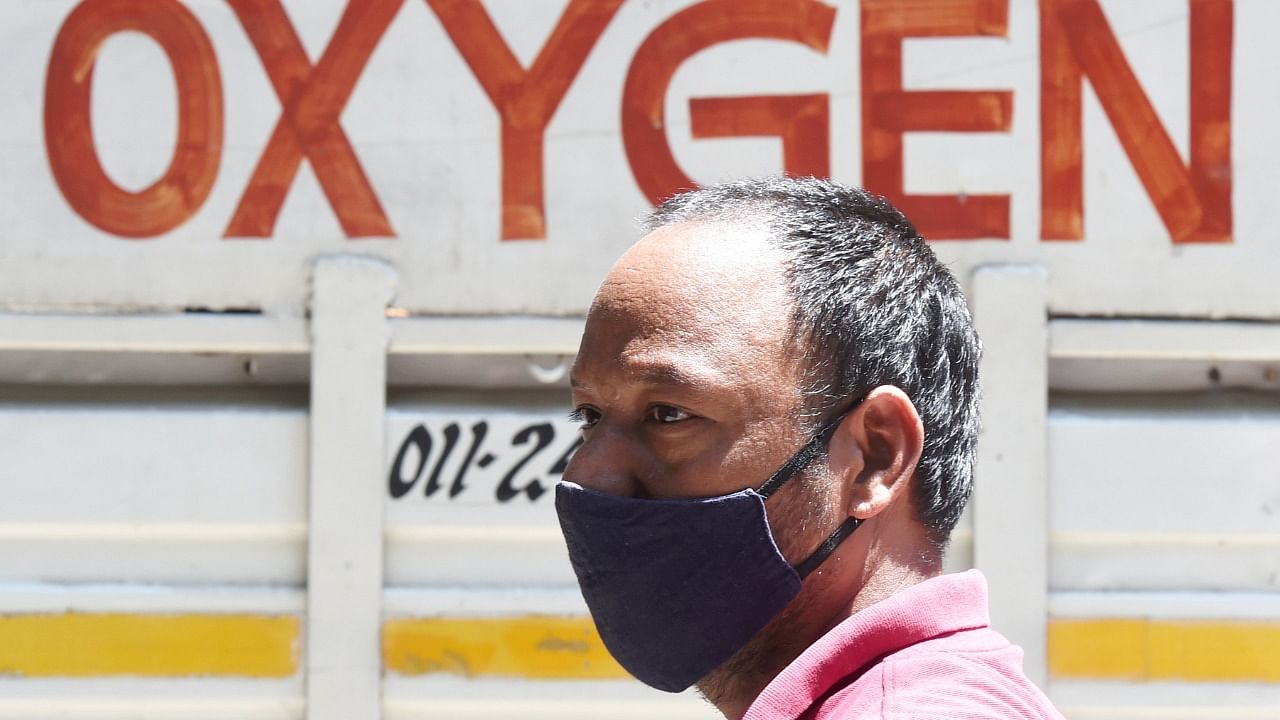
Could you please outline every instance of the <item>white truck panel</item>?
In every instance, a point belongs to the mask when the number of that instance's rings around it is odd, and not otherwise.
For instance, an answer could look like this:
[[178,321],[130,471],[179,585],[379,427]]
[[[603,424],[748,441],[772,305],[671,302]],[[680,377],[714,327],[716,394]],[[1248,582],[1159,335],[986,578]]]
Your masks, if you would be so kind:
[[[577,437],[566,416],[565,377],[596,282],[639,232],[634,220],[657,197],[641,177],[666,144],[685,185],[786,170],[885,189],[886,175],[864,161],[901,143],[899,195],[938,194],[964,212],[1002,194],[1009,204],[978,228],[908,208],[972,297],[978,268],[996,268],[995,291],[972,299],[1002,371],[986,379],[994,443],[978,481],[1002,481],[1025,501],[983,497],[953,535],[949,571],[1004,558],[992,606],[1024,610],[1010,630],[1070,719],[1280,718],[1280,677],[1268,663],[1280,650],[1280,480],[1273,455],[1280,428],[1280,304],[1274,175],[1280,164],[1278,3],[1268,0],[1098,0],[1109,34],[1080,13],[1070,28],[1043,14],[1050,2],[809,3],[805,41],[750,38],[716,43],[670,67],[669,82],[637,120],[628,80],[660,75],[644,48],[700,6],[692,0],[626,1],[599,31],[538,133],[543,162],[513,161],[500,112],[459,46],[482,41],[423,2],[356,3],[372,44],[328,66],[354,72],[349,89],[333,74],[283,103],[270,75],[323,64],[349,6],[344,0],[285,0],[244,21],[222,0],[133,2],[134,20],[162,17],[190,33],[176,43],[134,30],[111,31],[99,47],[69,47],[67,22],[93,31],[108,0],[12,0],[0,11],[0,479],[0,718],[320,718],[477,718],[714,717],[691,693],[667,697],[617,677],[590,629],[554,518],[552,488]],[[1079,101],[1049,134],[1044,113],[1047,30],[1120,51],[1087,72]],[[532,68],[568,5],[562,0],[487,0],[480,5],[522,72]],[[747,137],[700,111],[793,95],[825,113],[815,126]],[[206,192],[173,187],[160,209],[186,213],[157,231],[136,230],[164,214],[134,206],[175,155],[217,160]],[[1070,123],[1080,120],[1081,200],[1042,171],[1072,153]],[[915,23],[926,30],[897,40],[902,59],[864,55],[869,34]],[[248,193],[268,146],[288,156],[294,142],[298,167]],[[74,200],[97,160],[110,184],[140,195]],[[1022,296],[1000,288],[1011,265],[1033,266],[1043,286]],[[194,114],[217,105],[219,137],[181,140]],[[862,95],[889,67],[906,94]],[[270,32],[287,49],[264,63],[253,33]],[[820,169],[790,167],[790,150],[819,148]],[[1048,548],[1046,565],[1021,573],[1015,553]],[[987,92],[971,108],[927,91]],[[351,211],[363,177],[378,208]],[[67,103],[69,86],[89,93],[83,113]],[[79,51],[73,71],[58,71],[58,53]],[[67,157],[79,127],[88,127],[89,145]],[[635,129],[656,131],[657,145],[635,146]],[[793,29],[789,3],[768,4]],[[289,170],[278,154],[261,171]],[[328,114],[309,102],[338,97]]]

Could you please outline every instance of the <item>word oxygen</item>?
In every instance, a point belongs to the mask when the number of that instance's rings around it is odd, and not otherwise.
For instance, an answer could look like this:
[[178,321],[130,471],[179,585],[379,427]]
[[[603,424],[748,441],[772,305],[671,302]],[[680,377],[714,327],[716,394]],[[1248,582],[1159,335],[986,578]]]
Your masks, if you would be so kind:
[[[837,12],[858,12],[860,59],[849,86],[860,85],[862,184],[896,202],[930,239],[1009,239],[1010,195],[922,195],[905,192],[904,135],[914,132],[1009,133],[1012,125],[1013,90],[908,91],[903,88],[903,41],[919,37],[1006,37],[1010,0],[864,0],[832,6],[816,0],[703,0],[663,18],[641,41],[625,70],[618,127],[630,172],[643,195],[653,202],[694,184],[677,163],[667,132],[665,98],[678,69],[693,55],[720,44],[751,38],[791,43],[826,56]],[[102,231],[126,238],[150,238],[174,230],[204,205],[217,176],[223,148],[223,82],[213,44],[195,15],[177,0],[84,0],[66,17],[54,41],[45,82],[44,129],[48,160],[61,193],[79,216]],[[1233,0],[1186,0],[1189,14],[1189,162],[1184,162],[1132,69],[1097,0],[1039,0],[1040,237],[1044,240],[1081,240],[1084,230],[1082,95],[1087,80],[1173,243],[1231,242],[1233,221],[1231,147]],[[305,158],[347,237],[394,237],[396,232],[339,119],[371,56],[404,4],[421,0],[351,0],[318,60],[312,63],[280,0],[226,0],[258,56],[283,109],[224,231],[224,237],[269,238]],[[570,0],[529,67],[522,66],[479,0],[425,0],[500,117],[500,235],[503,240],[546,238],[544,142],[547,126],[622,4],[622,0]],[[94,63],[105,40],[122,31],[142,32],[161,46],[172,66],[177,88],[177,143],[165,175],[140,192],[125,191],[105,173],[95,146],[90,111]],[[826,177],[830,172],[829,93],[694,97],[689,100],[692,138],[777,137],[781,142],[785,172]]]

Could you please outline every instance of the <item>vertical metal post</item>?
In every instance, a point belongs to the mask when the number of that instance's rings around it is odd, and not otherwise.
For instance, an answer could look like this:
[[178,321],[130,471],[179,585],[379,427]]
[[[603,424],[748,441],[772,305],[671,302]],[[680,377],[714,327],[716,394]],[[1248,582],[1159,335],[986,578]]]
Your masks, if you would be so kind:
[[306,664],[307,720],[377,720],[381,709],[380,621],[383,584],[383,495],[380,482],[384,461],[386,348],[390,337],[384,311],[392,298],[396,277],[394,269],[379,260],[342,256],[319,259],[314,268],[311,303],[312,360],[311,367],[309,478],[309,523]]
[[980,371],[983,383],[982,432],[979,440],[973,504],[974,565],[986,575],[991,588],[991,610],[993,627],[1024,648],[1026,674],[1042,688],[1047,680],[1048,560],[1047,393],[1047,276],[1043,267],[1001,265],[979,267],[974,273],[971,297],[976,325],[985,346]]

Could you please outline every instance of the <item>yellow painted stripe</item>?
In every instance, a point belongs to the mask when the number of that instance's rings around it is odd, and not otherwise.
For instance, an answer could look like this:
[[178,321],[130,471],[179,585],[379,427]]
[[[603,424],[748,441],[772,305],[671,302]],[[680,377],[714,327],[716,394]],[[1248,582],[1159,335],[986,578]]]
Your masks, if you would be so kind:
[[298,669],[297,649],[300,637],[300,620],[294,616],[229,614],[63,613],[59,614],[25,614],[0,616],[0,674],[31,677],[156,676],[239,676],[263,678],[292,676]]
[[1058,679],[1093,679],[1153,681],[1232,682],[1280,682],[1280,621],[1219,621],[1120,619],[1057,619],[1049,624],[1048,653],[1050,673]]
[[1070,678],[1142,679],[1147,674],[1146,649],[1145,641],[1147,628],[1145,621],[1130,619],[1091,620],[1058,620],[1050,623],[1048,641],[1048,659],[1050,671],[1055,677]]
[[1253,622],[1183,622],[1179,623],[1151,623],[1148,640],[1150,649],[1150,676],[1155,679],[1214,681],[1241,681],[1280,682],[1280,622],[1265,623]]
[[[294,616],[246,614],[61,613],[0,615],[0,674],[32,677],[157,676],[196,676],[287,677],[299,672],[300,620]],[[1050,622],[1048,656],[1051,674],[1058,679],[1219,682],[1280,682],[1280,621],[1209,621],[1122,619],[1057,619]],[[478,618],[448,617],[391,619],[382,626],[383,664],[387,671],[407,675],[437,673],[534,679],[621,679],[629,676],[609,655],[588,617],[515,616]]]
[[493,618],[411,618],[390,620],[383,625],[383,660],[385,669],[407,675],[446,673],[469,677],[500,676],[533,679],[616,679],[630,677],[609,655],[588,617],[520,616]]
[[[1052,675],[1058,679],[1163,680],[1202,682],[1280,682],[1280,621],[1203,622],[1125,618],[1121,619],[1057,619],[1049,624],[1049,664]],[[447,673],[470,677],[499,676],[533,679],[612,679],[629,677],[608,654],[588,617],[519,616],[488,618],[421,618],[389,620],[383,627],[383,657],[386,670],[408,675]]]

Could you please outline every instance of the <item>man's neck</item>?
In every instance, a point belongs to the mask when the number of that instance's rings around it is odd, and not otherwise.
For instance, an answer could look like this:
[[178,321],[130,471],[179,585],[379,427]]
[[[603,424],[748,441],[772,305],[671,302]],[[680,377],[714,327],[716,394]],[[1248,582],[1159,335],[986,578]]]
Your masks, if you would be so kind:
[[751,705],[772,680],[807,649],[830,630],[861,610],[941,573],[940,558],[934,561],[917,555],[911,558],[886,558],[867,571],[852,596],[834,608],[820,606],[814,598],[831,597],[836,586],[849,586],[839,578],[813,578],[819,582],[795,600],[741,650],[698,683],[699,692],[729,720],[742,718]]

